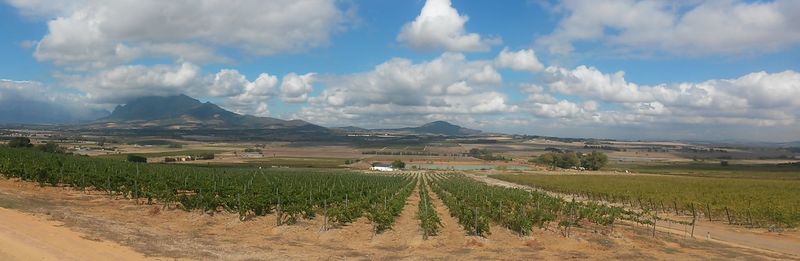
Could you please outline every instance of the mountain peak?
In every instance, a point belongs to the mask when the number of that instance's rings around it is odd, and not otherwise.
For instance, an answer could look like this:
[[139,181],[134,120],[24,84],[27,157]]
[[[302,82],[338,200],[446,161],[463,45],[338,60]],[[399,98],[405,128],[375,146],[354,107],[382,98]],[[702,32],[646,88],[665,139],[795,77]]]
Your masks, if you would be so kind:
[[287,121],[273,118],[242,115],[226,110],[211,102],[202,102],[186,95],[182,94],[171,96],[150,96],[134,99],[124,105],[117,106],[113,113],[109,116],[100,120],[102,122],[123,124],[123,126],[150,126],[170,128],[174,127],[183,128],[237,128],[241,129],[278,128],[289,128],[313,125],[303,121]]
[[413,129],[417,132],[435,134],[455,136],[472,135],[481,133],[481,131],[466,128],[444,121],[434,121]]

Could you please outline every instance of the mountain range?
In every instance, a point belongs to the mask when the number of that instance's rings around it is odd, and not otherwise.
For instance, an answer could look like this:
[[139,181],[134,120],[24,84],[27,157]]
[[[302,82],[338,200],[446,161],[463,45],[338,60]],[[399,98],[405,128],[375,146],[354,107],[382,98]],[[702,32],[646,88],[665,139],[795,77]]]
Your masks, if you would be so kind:
[[418,127],[411,127],[391,129],[367,129],[353,126],[334,128],[336,131],[351,133],[380,133],[403,134],[430,135],[457,136],[472,136],[482,134],[482,131],[466,128],[443,121],[434,121]]
[[140,98],[130,101],[126,104],[117,106],[109,116],[95,121],[92,125],[101,125],[112,128],[157,128],[180,129],[202,129],[206,128],[223,129],[274,129],[304,127],[320,127],[301,120],[284,120],[267,117],[259,117],[248,115],[243,115],[228,111],[210,102],[203,102],[185,95],[163,97],[153,96]]
[[[198,129],[229,129],[234,130],[259,129],[290,130],[295,129],[328,131],[329,129],[300,120],[285,120],[268,117],[260,117],[239,114],[226,110],[211,102],[202,102],[186,95],[141,97],[130,101],[123,105],[117,106],[109,116],[97,120],[88,125],[95,128],[130,129],[181,129],[185,130]],[[425,135],[465,136],[482,134],[481,131],[465,128],[443,121],[436,121],[417,127],[412,127],[393,129],[368,129],[356,127],[349,127],[333,128],[329,130],[341,133],[381,133]]]

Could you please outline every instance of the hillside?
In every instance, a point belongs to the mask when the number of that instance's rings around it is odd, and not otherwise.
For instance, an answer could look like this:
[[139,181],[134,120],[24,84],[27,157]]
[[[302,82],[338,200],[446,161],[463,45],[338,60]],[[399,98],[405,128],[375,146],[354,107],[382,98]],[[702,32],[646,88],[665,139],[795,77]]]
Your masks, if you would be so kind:
[[368,129],[350,126],[345,127],[333,128],[335,131],[350,133],[386,133],[401,134],[405,135],[409,134],[418,135],[432,135],[455,136],[469,136],[482,134],[482,131],[466,128],[443,121],[435,121],[416,127],[411,127],[391,129]]
[[224,109],[210,102],[203,102],[185,95],[178,95],[174,96],[160,97],[154,96],[144,97],[133,100],[124,105],[119,105],[109,116],[96,121],[94,125],[98,124],[111,128],[159,128],[182,129],[200,129],[204,128],[223,129],[281,129],[302,127],[306,128],[310,127],[323,128],[300,120],[284,120],[267,117],[259,117],[247,115],[241,115]]

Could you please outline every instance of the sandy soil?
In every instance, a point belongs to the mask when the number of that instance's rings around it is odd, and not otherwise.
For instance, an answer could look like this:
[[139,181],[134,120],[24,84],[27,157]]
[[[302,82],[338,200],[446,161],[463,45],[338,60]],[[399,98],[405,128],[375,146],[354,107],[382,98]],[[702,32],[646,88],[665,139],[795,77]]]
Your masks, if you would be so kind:
[[[556,260],[571,259],[680,260],[759,260],[792,259],[788,255],[770,254],[738,247],[662,234],[655,238],[651,237],[648,228],[617,226],[612,233],[606,228],[585,224],[568,238],[563,237],[556,228],[536,229],[531,236],[521,237],[502,227],[491,227],[492,233],[487,238],[467,236],[439,199],[432,192],[435,208],[444,222],[440,235],[423,240],[416,217],[418,193],[414,192],[391,230],[380,234],[374,234],[372,225],[365,217],[351,224],[335,227],[326,231],[321,229],[324,221],[321,216],[311,220],[303,220],[294,225],[276,226],[275,216],[255,217],[241,223],[236,214],[188,212],[169,207],[139,204],[132,200],[121,199],[97,192],[82,192],[64,188],[40,187],[31,183],[0,179],[0,206],[19,212],[14,214],[38,219],[44,223],[36,226],[64,229],[91,239],[112,242],[132,249],[139,253],[119,252],[130,258],[151,257],[162,257],[196,259],[251,260],[283,260],[290,259],[313,260],[377,260],[393,259],[416,260],[528,260],[535,259]],[[2,219],[4,224],[27,232],[26,218]],[[51,246],[50,240],[44,233],[34,245]],[[94,251],[94,247],[77,246],[73,249]],[[54,250],[56,254],[65,255],[71,252]],[[11,250],[13,254],[21,255],[25,253]]]
[[131,260],[146,260],[151,259],[131,249],[112,242],[91,240],[85,235],[66,228],[62,224],[4,208],[0,208],[0,256],[0,260],[116,260],[120,261]]

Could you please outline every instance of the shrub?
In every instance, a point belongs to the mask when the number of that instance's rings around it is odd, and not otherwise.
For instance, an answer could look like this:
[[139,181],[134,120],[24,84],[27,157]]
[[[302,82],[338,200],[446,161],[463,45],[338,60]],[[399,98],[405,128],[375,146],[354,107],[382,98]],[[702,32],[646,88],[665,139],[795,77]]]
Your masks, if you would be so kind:
[[204,153],[200,154],[193,156],[195,160],[211,160],[215,158],[215,154],[213,153]]
[[141,163],[145,163],[147,162],[147,158],[142,156],[134,155],[129,155],[127,156],[127,160],[128,162]]
[[405,162],[399,160],[395,160],[391,165],[392,165],[392,168],[399,169],[404,169],[406,164],[405,163]]
[[16,137],[12,139],[8,142],[8,146],[12,148],[28,148],[33,146],[31,143],[30,139],[26,137]]
[[53,153],[65,153],[65,150],[55,143],[51,142],[47,142],[47,143],[36,146],[36,150],[37,149],[44,152]]

